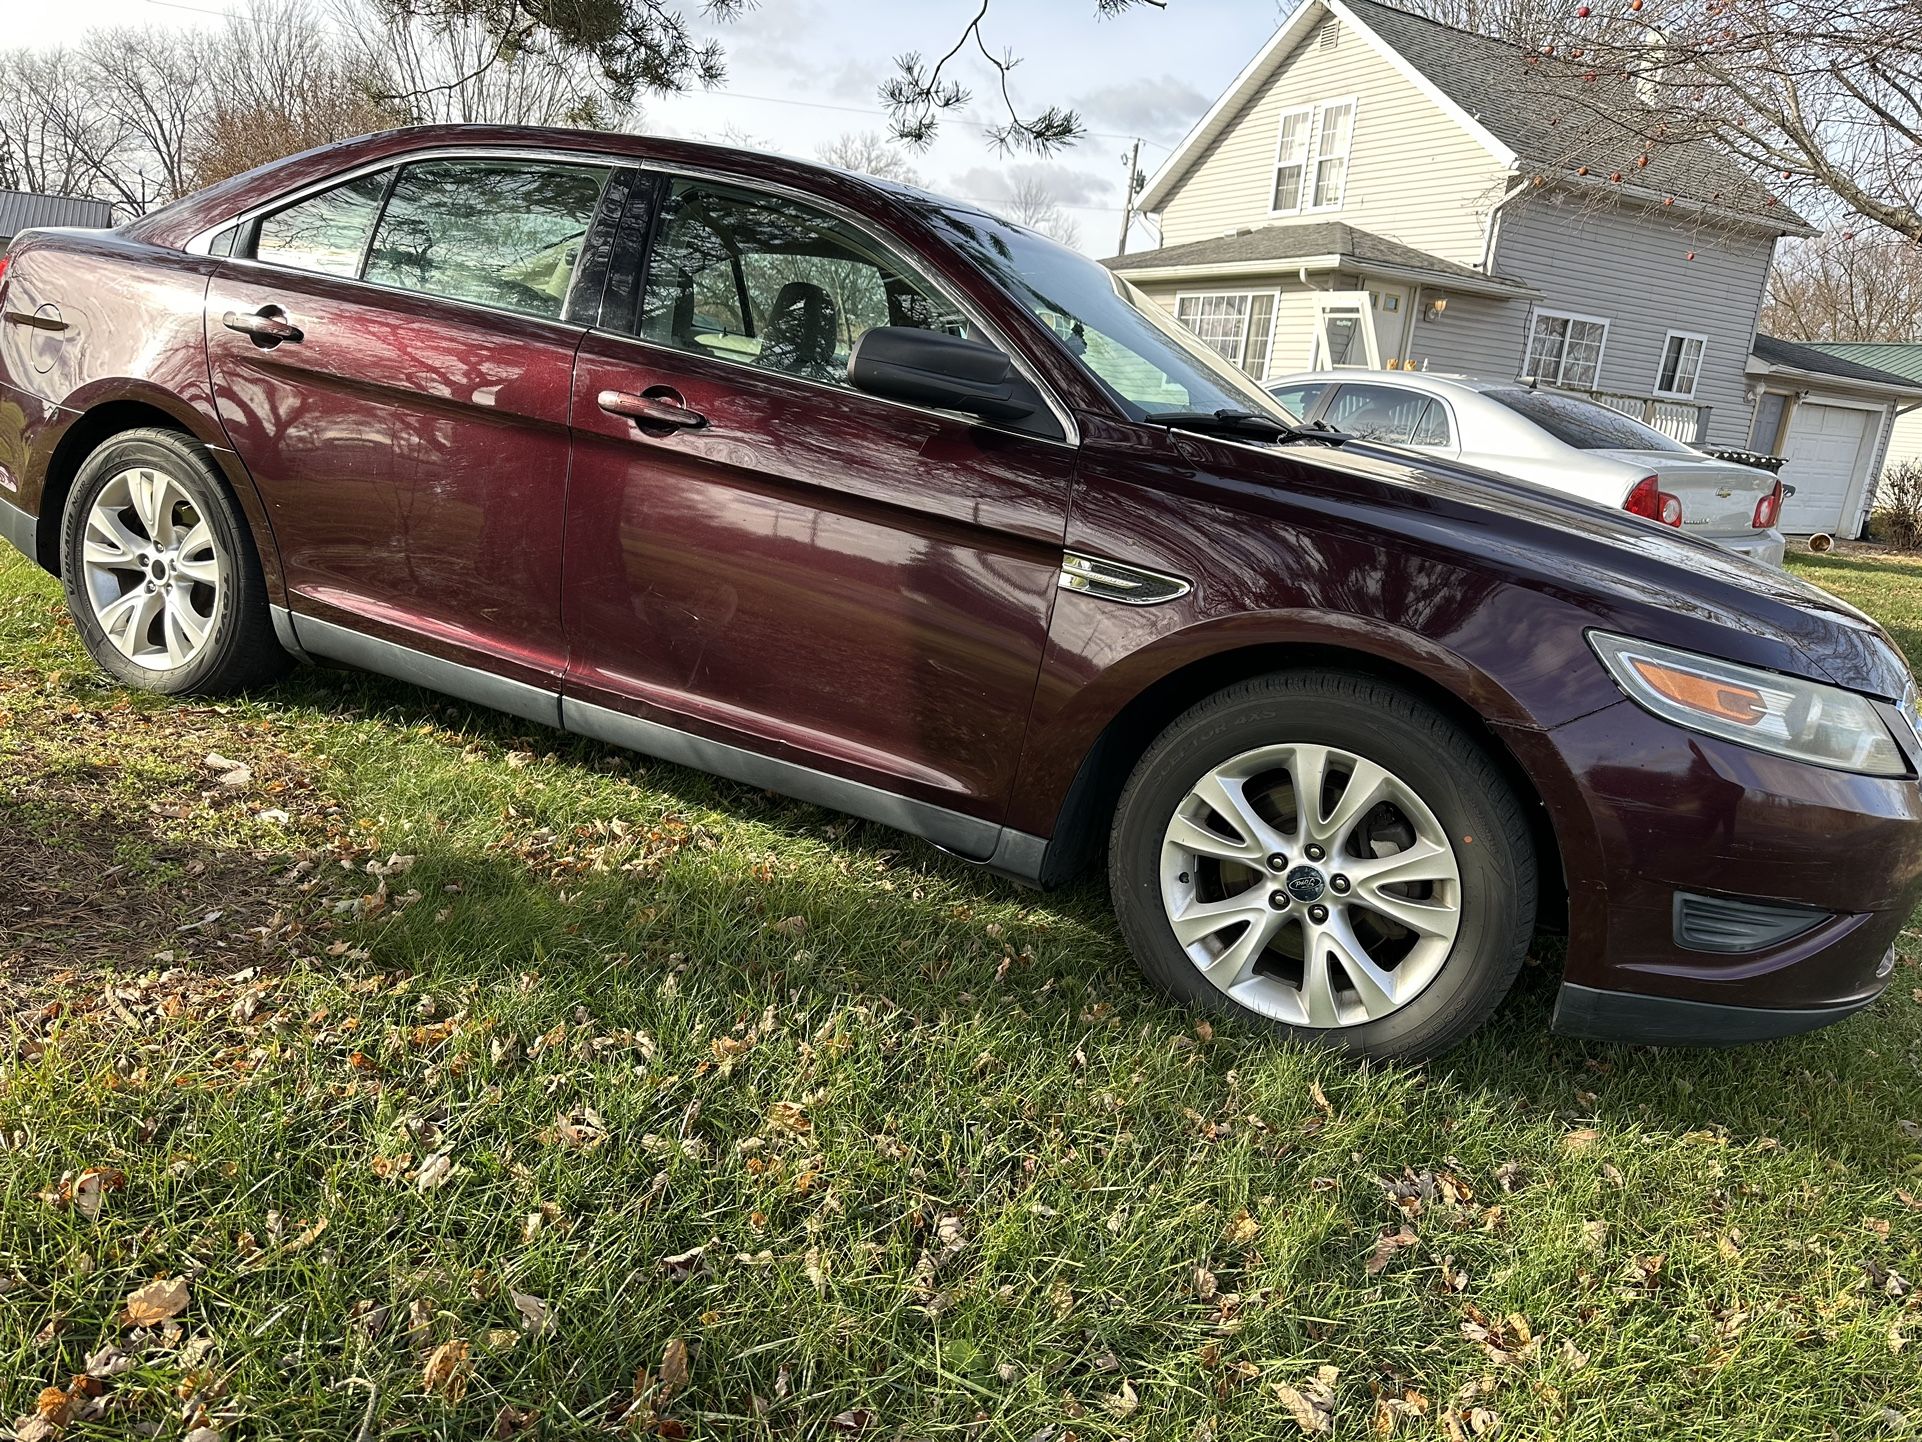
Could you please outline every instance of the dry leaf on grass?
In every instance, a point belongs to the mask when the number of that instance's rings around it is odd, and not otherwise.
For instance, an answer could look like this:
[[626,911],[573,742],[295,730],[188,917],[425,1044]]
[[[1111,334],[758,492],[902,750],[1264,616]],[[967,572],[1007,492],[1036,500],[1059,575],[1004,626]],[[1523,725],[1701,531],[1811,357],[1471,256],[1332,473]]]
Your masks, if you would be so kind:
[[1298,1387],[1283,1383],[1273,1384],[1275,1392],[1302,1432],[1308,1435],[1321,1435],[1330,1432],[1335,1399],[1334,1385],[1339,1376],[1339,1369],[1325,1365],[1318,1368],[1315,1376],[1302,1382]]
[[804,1135],[811,1131],[812,1124],[803,1107],[797,1103],[783,1101],[774,1103],[768,1115],[768,1124],[776,1129],[798,1135]]
[[1565,1149],[1574,1153],[1582,1153],[1591,1150],[1600,1137],[1598,1129],[1590,1127],[1584,1127],[1567,1132],[1562,1140]]
[[1118,1419],[1126,1419],[1138,1410],[1140,1401],[1137,1391],[1130,1382],[1124,1379],[1118,1392],[1103,1399],[1103,1407],[1111,1415]]
[[677,1337],[670,1340],[664,1349],[660,1367],[661,1383],[664,1391],[678,1391],[687,1385],[690,1375],[689,1349],[685,1339]]
[[464,1396],[472,1370],[470,1343],[464,1339],[453,1339],[438,1346],[429,1355],[423,1368],[423,1384],[426,1391],[439,1395],[450,1404],[458,1403]]
[[1364,1270],[1369,1276],[1377,1275],[1385,1269],[1400,1250],[1417,1245],[1420,1237],[1411,1227],[1404,1225],[1395,1231],[1383,1233],[1378,1239],[1373,1253],[1365,1265]]
[[172,1278],[153,1281],[129,1294],[125,1302],[125,1321],[132,1326],[150,1327],[172,1318],[186,1309],[189,1299],[189,1284],[185,1278]]
[[1229,1244],[1245,1245],[1255,1240],[1260,1234],[1260,1225],[1246,1208],[1241,1208],[1234,1214],[1224,1232],[1224,1238]]
[[418,1191],[423,1194],[440,1187],[449,1179],[453,1170],[450,1153],[436,1152],[423,1159],[413,1179]]
[[510,1290],[510,1299],[523,1320],[524,1329],[531,1333],[539,1333],[546,1328],[549,1317],[548,1303],[533,1295]]

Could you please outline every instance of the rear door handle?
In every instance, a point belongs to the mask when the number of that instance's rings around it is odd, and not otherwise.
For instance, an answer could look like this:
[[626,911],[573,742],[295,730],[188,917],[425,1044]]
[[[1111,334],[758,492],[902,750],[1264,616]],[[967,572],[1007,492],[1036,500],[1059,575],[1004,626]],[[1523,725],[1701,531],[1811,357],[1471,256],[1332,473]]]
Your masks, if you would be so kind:
[[628,418],[643,426],[663,427],[671,429],[700,429],[708,424],[706,416],[685,407],[677,393],[660,386],[640,395],[611,389],[599,392],[596,403],[603,411]]
[[285,342],[298,343],[304,338],[302,330],[290,322],[280,307],[270,304],[253,313],[226,312],[222,319],[223,325],[230,330],[247,335],[258,345],[269,347]]

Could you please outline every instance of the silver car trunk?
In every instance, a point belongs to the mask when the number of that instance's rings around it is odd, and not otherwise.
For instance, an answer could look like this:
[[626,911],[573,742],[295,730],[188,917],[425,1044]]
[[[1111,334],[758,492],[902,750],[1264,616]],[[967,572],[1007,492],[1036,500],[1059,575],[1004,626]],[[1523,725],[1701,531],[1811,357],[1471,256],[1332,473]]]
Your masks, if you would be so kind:
[[1701,455],[1670,451],[1621,450],[1594,451],[1589,454],[1611,457],[1645,469],[1643,473],[1657,475],[1660,489],[1681,501],[1685,529],[1695,534],[1735,537],[1751,531],[1757,501],[1774,487],[1777,478],[1763,470]]

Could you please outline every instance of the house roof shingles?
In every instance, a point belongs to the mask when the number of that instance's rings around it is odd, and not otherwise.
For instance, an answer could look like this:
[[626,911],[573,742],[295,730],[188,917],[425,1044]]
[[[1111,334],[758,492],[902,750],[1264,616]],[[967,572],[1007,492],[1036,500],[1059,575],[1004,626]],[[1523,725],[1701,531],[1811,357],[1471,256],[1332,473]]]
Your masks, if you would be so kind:
[[1220,266],[1246,263],[1251,267],[1332,256],[1348,260],[1363,268],[1371,265],[1418,271],[1480,285],[1512,288],[1518,295],[1530,293],[1522,282],[1500,278],[1341,222],[1283,223],[1245,229],[1230,234],[1111,258],[1103,264],[1128,272],[1198,266]]
[[111,207],[107,202],[0,189],[0,239],[9,238],[26,229],[43,226],[102,228],[111,225]]
[[1913,391],[1922,391],[1922,380],[1865,364],[1850,358],[1834,354],[1828,349],[1783,340],[1758,333],[1753,340],[1752,355],[1770,365],[1811,374],[1833,376],[1840,380],[1858,382]]

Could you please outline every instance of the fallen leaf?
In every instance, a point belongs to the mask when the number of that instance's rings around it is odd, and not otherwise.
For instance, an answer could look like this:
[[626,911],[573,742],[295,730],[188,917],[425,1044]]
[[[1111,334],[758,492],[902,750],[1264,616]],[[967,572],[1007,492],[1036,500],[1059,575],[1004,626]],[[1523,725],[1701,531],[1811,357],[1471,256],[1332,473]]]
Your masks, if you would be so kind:
[[470,1344],[465,1339],[454,1339],[437,1346],[428,1357],[423,1369],[423,1384],[426,1392],[439,1394],[450,1405],[458,1403],[464,1396],[472,1369]]
[[1418,1244],[1419,1236],[1411,1227],[1404,1225],[1394,1232],[1385,1232],[1379,1236],[1373,1253],[1365,1265],[1364,1270],[1369,1275],[1377,1275],[1385,1269],[1400,1250]]
[[776,1129],[803,1136],[811,1131],[811,1122],[802,1106],[794,1102],[783,1101],[774,1103],[768,1115],[768,1123]]
[[549,1316],[548,1304],[543,1300],[533,1295],[510,1290],[510,1299],[522,1318],[524,1329],[531,1333],[539,1333],[546,1328]]
[[667,1390],[679,1390],[687,1385],[690,1375],[689,1350],[685,1339],[675,1337],[667,1343],[663,1353],[660,1369],[662,1387]]
[[453,1168],[450,1155],[445,1152],[436,1152],[423,1159],[413,1179],[418,1191],[422,1194],[437,1189],[450,1178]]
[[851,1409],[836,1415],[831,1421],[831,1425],[836,1431],[849,1434],[863,1432],[874,1423],[874,1414],[866,1409]]
[[1128,1380],[1123,1379],[1120,1390],[1116,1393],[1103,1399],[1103,1407],[1111,1415],[1119,1419],[1124,1419],[1130,1416],[1139,1408],[1140,1400],[1136,1390]]
[[1319,1367],[1315,1378],[1306,1380],[1298,1387],[1283,1383],[1273,1383],[1275,1392],[1301,1431],[1308,1435],[1322,1435],[1331,1431],[1334,1400],[1333,1386],[1339,1375],[1338,1369],[1331,1366]]
[[1244,1245],[1255,1240],[1260,1235],[1260,1225],[1246,1208],[1240,1208],[1234,1214],[1224,1232],[1224,1238],[1229,1244]]
[[172,1278],[153,1281],[129,1294],[125,1302],[125,1320],[129,1325],[151,1327],[177,1315],[186,1309],[189,1299],[189,1284],[185,1278]]
[[1581,1153],[1590,1150],[1600,1137],[1600,1131],[1591,1127],[1585,1127],[1568,1132],[1563,1139],[1564,1148],[1570,1152]]

